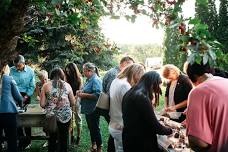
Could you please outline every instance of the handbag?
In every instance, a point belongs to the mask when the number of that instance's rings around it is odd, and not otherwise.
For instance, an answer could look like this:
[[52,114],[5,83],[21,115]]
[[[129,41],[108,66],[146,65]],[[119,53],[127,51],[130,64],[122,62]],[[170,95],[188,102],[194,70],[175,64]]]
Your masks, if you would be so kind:
[[106,110],[109,110],[110,104],[110,100],[109,95],[103,92],[101,92],[97,102],[96,107]]
[[55,114],[53,115],[47,115],[46,113],[46,117],[44,130],[48,133],[53,134],[51,133],[56,133],[58,128],[57,125],[57,118]]

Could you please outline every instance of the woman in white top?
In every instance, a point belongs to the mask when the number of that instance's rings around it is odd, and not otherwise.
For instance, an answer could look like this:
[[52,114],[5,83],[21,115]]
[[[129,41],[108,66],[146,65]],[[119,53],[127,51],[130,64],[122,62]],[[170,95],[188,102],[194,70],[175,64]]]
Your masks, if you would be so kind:
[[110,116],[109,131],[112,136],[114,139],[115,146],[116,152],[123,152],[122,139],[123,120],[122,117],[122,99],[126,92],[134,85],[135,85],[144,73],[145,71],[143,66],[139,64],[132,64],[124,69],[117,77],[118,78],[114,79],[110,87],[110,110],[109,114]]

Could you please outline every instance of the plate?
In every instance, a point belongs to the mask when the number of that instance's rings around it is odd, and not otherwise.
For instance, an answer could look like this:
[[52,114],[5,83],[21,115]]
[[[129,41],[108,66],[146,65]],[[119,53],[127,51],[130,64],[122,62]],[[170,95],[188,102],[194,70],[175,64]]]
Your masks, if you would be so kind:
[[179,119],[180,115],[181,117],[182,112],[167,112],[167,113],[171,119]]

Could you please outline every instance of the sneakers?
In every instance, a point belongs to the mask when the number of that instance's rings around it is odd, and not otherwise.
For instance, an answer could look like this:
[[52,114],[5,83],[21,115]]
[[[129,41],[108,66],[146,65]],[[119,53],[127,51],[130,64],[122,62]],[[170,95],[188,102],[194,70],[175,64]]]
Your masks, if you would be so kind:
[[47,147],[48,146],[48,142],[45,142],[43,145],[43,147]]
[[32,145],[30,143],[25,149],[26,151],[26,149],[30,149]]

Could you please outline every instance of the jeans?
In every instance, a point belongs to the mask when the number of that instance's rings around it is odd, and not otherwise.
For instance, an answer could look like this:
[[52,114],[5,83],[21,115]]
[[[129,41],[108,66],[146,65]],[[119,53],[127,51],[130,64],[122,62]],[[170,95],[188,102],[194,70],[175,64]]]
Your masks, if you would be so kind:
[[120,130],[112,128],[109,126],[109,132],[112,136],[114,139],[115,148],[116,152],[123,152],[122,136],[122,130]]
[[[15,113],[1,113],[0,116],[0,129],[1,137],[3,140],[2,133],[4,129],[4,131],[6,140],[8,145],[7,152],[15,152],[19,151],[17,149],[17,114]],[[1,147],[0,150],[1,152]]]

